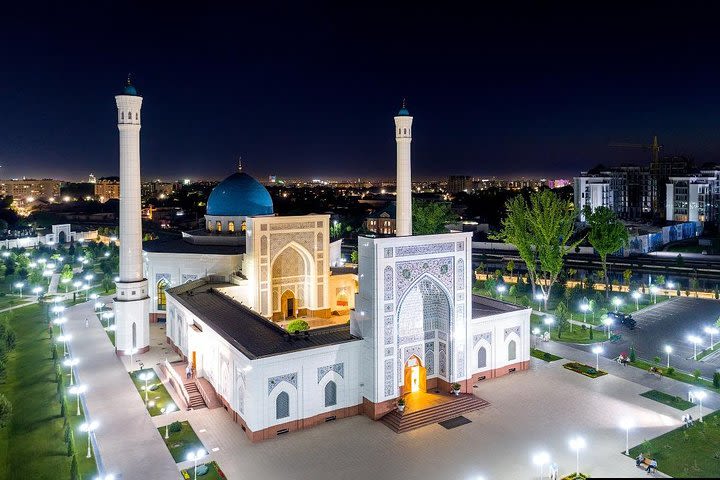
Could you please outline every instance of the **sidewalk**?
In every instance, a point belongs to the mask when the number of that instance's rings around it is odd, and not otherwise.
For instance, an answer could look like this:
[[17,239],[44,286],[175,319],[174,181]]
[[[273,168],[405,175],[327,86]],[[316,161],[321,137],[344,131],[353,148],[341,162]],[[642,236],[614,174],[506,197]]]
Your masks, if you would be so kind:
[[[87,409],[88,417],[99,424],[95,434],[95,442],[104,468],[102,473],[113,474],[119,479],[138,479],[177,480],[180,476],[178,469],[165,445],[121,361],[115,354],[113,346],[96,315],[91,302],[85,302],[69,308],[64,312],[68,322],[64,325],[64,332],[73,335],[69,345],[73,356],[80,360],[75,372],[78,382],[88,386],[84,403]],[[85,327],[85,318],[89,318],[89,327]]]

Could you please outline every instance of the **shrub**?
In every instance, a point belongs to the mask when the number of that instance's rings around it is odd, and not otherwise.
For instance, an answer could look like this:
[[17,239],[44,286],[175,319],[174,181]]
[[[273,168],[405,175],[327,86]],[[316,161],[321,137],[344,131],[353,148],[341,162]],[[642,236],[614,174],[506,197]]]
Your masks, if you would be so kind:
[[73,456],[75,452],[74,443],[74,438],[71,433],[70,438],[70,439],[67,443],[67,456],[69,457]]
[[713,375],[713,386],[716,388],[720,388],[720,372],[715,371]]
[[67,444],[68,443],[71,441],[71,430],[69,424],[66,424],[64,430],[64,440]]
[[3,428],[8,425],[12,416],[12,403],[0,392],[0,428]]
[[453,383],[451,386],[453,390],[459,390],[461,387],[462,386],[458,383]]
[[71,480],[78,480],[80,479],[78,471],[78,466],[77,461],[75,457],[72,458],[72,459],[70,471],[70,476]]
[[653,360],[655,361],[653,362],[659,365],[661,360],[659,356],[655,356]]
[[297,319],[289,323],[286,330],[290,333],[294,333],[302,331],[305,331],[309,329],[309,325],[307,321],[301,319]]
[[636,354],[633,346],[631,346],[629,358],[631,363],[636,361]]
[[674,367],[668,367],[666,371],[666,375],[669,376],[670,376],[674,375],[675,371]]
[[175,433],[179,432],[182,430],[182,426],[181,422],[177,421],[173,421],[169,426],[169,430],[170,432]]
[[60,412],[60,416],[65,417],[67,412],[67,410],[66,403],[64,399],[62,399],[61,404]]
[[701,375],[701,371],[699,369],[695,369],[692,374],[695,379],[696,382],[699,381]]

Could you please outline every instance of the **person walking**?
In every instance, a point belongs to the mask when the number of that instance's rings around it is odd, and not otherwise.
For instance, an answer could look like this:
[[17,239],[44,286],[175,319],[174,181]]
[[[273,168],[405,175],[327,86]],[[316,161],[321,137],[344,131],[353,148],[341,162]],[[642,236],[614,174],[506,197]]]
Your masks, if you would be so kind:
[[86,316],[85,323],[85,327],[88,328],[89,326],[89,320]]
[[191,377],[191,367],[189,363],[186,367],[185,372],[186,370],[186,379],[190,379]]

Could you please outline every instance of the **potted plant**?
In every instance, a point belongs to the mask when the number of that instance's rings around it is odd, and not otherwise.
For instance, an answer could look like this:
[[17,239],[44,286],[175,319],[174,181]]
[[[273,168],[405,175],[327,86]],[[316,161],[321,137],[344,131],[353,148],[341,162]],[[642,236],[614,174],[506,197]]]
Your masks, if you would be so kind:
[[451,385],[452,391],[456,396],[459,395],[460,389],[461,389],[461,385],[460,384],[456,382]]
[[404,410],[405,406],[405,401],[403,398],[399,398],[397,402],[397,409],[401,414]]

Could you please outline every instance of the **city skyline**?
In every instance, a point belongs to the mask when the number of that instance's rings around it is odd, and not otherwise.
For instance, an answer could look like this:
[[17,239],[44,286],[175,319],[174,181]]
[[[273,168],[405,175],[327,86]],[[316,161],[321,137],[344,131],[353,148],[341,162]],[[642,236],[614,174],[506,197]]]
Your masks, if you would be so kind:
[[[657,133],[667,153],[688,153],[700,163],[720,158],[720,138],[712,118],[718,117],[711,52],[716,44],[693,9],[673,13],[660,7],[649,12],[634,6],[620,12],[533,6],[519,13],[495,6],[478,16],[395,8],[361,12],[334,6],[319,12],[285,9],[278,15],[236,7],[163,10],[155,7],[106,12],[97,6],[74,12],[50,6],[38,13],[10,9],[3,21],[3,52],[9,72],[0,79],[7,114],[0,118],[0,177],[84,177],[92,171],[97,177],[117,175],[115,131],[105,125],[113,115],[113,97],[121,88],[129,70],[146,103],[143,136],[144,178],[224,178],[242,155],[246,170],[260,179],[272,174],[287,178],[390,178],[393,173],[392,118],[404,96],[415,119],[415,179],[452,175],[566,178],[599,164],[646,163],[649,154],[639,149],[610,149],[609,142],[649,143]],[[124,35],[100,35],[128,25]],[[672,39],[659,33],[672,26]],[[597,35],[612,29],[612,37]]]

